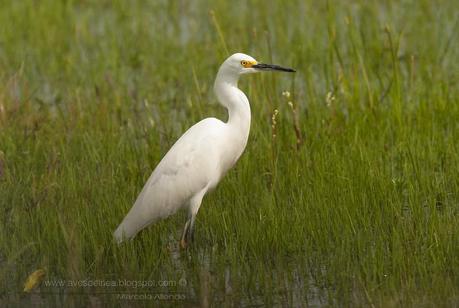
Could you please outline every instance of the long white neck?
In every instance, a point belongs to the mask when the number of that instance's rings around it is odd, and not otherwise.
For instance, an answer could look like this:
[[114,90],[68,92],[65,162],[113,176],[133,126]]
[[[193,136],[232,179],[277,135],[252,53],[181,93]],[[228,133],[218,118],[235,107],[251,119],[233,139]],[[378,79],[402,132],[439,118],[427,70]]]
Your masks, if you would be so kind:
[[232,130],[239,133],[241,138],[244,138],[246,142],[247,140],[250,129],[251,117],[251,112],[249,102],[246,96],[237,86],[239,75],[229,70],[222,68],[219,69],[214,85],[214,91],[219,101],[228,111],[229,116],[227,124],[231,127]]

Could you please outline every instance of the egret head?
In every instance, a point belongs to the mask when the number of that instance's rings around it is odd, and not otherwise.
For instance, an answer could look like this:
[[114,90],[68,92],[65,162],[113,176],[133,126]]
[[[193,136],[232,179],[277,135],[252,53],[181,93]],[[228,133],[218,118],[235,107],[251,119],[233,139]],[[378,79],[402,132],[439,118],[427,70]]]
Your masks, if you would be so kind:
[[295,72],[295,70],[288,68],[282,67],[277,65],[260,63],[250,56],[242,53],[236,53],[231,56],[226,60],[222,66],[234,73],[238,75],[250,73],[253,73],[265,71],[276,71],[291,72]]

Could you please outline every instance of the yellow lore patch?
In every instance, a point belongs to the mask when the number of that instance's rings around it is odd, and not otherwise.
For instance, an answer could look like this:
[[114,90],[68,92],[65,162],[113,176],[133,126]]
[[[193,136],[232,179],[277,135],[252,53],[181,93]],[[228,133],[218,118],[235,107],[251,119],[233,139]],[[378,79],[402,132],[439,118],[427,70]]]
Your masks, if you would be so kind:
[[252,67],[252,66],[257,64],[257,62],[255,61],[249,61],[243,60],[242,62],[241,60],[241,65],[246,68],[248,68]]

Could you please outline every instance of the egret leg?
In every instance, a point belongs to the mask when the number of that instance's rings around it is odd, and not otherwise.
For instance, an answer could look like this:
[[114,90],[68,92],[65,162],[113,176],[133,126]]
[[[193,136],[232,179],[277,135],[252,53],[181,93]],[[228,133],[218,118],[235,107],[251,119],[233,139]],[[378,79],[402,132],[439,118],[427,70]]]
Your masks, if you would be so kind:
[[185,224],[182,234],[181,238],[180,243],[181,248],[184,249],[186,248],[188,243],[187,240],[188,235],[189,231],[190,225],[191,220],[189,219],[188,219]]
[[184,228],[180,242],[180,246],[184,249],[194,240],[194,229],[196,217],[198,211],[202,201],[202,199],[207,189],[203,189],[190,200],[189,211],[188,219],[185,224]]
[[185,249],[188,245],[189,244],[194,241],[194,227],[195,223],[196,215],[190,214],[189,217],[186,222],[183,230],[181,238],[180,243],[181,248]]
[[194,233],[195,227],[194,229],[195,224],[196,214],[194,215],[192,215],[190,220],[189,233],[189,238],[190,242],[194,241]]

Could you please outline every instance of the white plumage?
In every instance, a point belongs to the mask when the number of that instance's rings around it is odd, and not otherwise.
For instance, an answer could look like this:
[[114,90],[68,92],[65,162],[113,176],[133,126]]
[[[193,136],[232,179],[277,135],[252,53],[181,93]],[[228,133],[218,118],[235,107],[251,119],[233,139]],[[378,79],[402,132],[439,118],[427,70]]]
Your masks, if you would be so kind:
[[167,217],[183,207],[188,208],[188,219],[185,225],[181,240],[181,244],[184,248],[192,238],[195,218],[201,204],[202,199],[207,192],[215,187],[228,170],[234,165],[246,147],[249,134],[251,117],[249,101],[243,92],[236,87],[240,74],[251,73],[263,70],[273,70],[294,71],[280,66],[260,64],[248,55],[238,53],[229,57],[220,67],[214,85],[214,90],[220,103],[228,109],[229,117],[227,124],[215,118],[208,118],[199,122],[186,131],[171,148],[157,166],[146,183],[133,206],[114,233],[114,237],[119,242],[132,238],[141,230],[156,221]]

